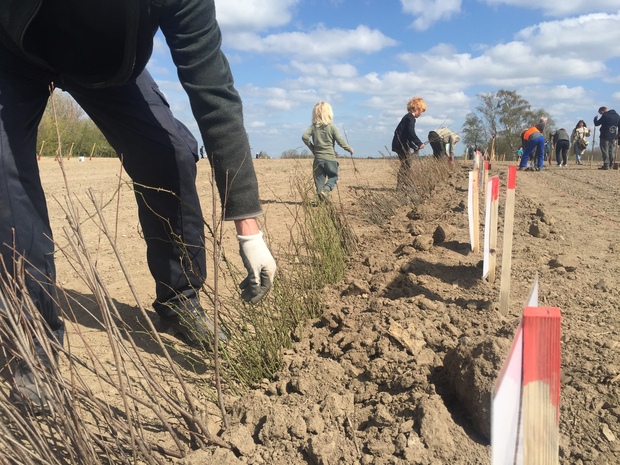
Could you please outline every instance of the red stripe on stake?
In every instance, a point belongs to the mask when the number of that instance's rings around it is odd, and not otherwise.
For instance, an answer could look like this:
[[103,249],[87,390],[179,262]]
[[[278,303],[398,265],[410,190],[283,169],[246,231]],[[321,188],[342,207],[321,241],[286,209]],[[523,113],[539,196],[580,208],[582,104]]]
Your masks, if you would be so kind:
[[554,407],[559,407],[560,387],[560,335],[561,313],[559,308],[531,307],[525,307],[523,320],[524,330],[524,357],[523,382],[524,388],[530,383],[542,381],[549,387],[550,399]]
[[508,170],[507,189],[515,189],[516,187],[516,180],[517,166],[515,165],[509,165]]
[[523,425],[524,439],[523,464],[557,464],[559,460],[559,414],[560,392],[560,337],[561,315],[559,308],[525,307],[523,319]]

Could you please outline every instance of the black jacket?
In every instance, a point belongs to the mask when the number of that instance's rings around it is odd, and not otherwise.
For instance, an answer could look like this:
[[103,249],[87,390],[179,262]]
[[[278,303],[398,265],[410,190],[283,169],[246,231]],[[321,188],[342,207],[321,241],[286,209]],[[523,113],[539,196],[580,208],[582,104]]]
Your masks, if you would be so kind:
[[594,126],[601,126],[600,133],[600,139],[614,139],[618,137],[618,126],[620,126],[620,116],[616,111],[612,109],[604,113],[599,118],[595,117],[594,120]]
[[406,155],[411,150],[416,151],[422,145],[422,141],[416,136],[415,127],[416,118],[411,113],[407,113],[402,119],[395,130],[392,142],[392,151],[400,155]]
[[28,63],[59,76],[59,82],[71,81],[85,87],[96,88],[122,85],[135,79],[144,69],[152,53],[154,33],[160,28],[169,47],[181,83],[187,93],[204,142],[206,151],[215,166],[216,183],[222,199],[228,199],[225,208],[227,219],[242,219],[256,216],[261,213],[258,197],[258,189],[248,139],[244,128],[241,99],[234,87],[229,65],[220,48],[221,34],[216,20],[214,0],[127,0],[108,2],[93,0],[2,0],[0,11],[0,45]]

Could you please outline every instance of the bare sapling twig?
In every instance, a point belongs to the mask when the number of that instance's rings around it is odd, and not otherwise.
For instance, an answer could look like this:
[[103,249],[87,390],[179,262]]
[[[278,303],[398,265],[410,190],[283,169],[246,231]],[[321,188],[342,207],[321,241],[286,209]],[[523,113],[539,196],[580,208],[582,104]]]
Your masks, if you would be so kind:
[[[59,162],[68,194],[67,199],[69,211],[67,216],[74,234],[79,240],[78,247],[88,262],[82,265],[82,269],[91,271],[93,277],[91,290],[98,288],[103,291],[102,297],[107,294],[92,262],[82,234],[79,221],[70,221],[74,218],[79,218],[77,211],[73,202],[69,184],[62,160],[62,154],[60,151]],[[193,416],[182,413],[189,422],[190,431],[194,430],[197,425],[207,439],[214,440],[207,427],[198,419],[193,399],[179,372],[175,371]],[[103,232],[108,239],[114,251],[136,301],[145,317],[146,313],[137,295],[115,245],[116,241],[111,237],[93,194],[92,190],[90,190],[91,201],[97,210]],[[118,329],[107,311],[102,313],[104,320],[104,327],[108,334],[116,365],[120,366],[121,360],[117,351],[117,343],[120,339],[118,334],[113,335]],[[134,411],[128,404],[123,378],[119,376],[118,381],[121,398],[125,406],[125,411],[130,420]],[[51,101],[57,132],[59,151],[62,146],[53,95]],[[164,346],[149,318],[145,318],[151,326],[151,330],[163,349]],[[132,444],[136,444],[133,429],[130,427],[129,432]],[[108,309],[103,304],[105,299],[99,299],[100,309]],[[175,364],[169,359],[170,366],[176,371]],[[132,425],[134,421],[129,421],[127,425]],[[117,320],[122,321],[119,314]],[[129,336],[129,340],[133,343],[133,339]],[[166,350],[162,351],[167,354]],[[151,383],[157,385],[159,383]]]
[[[215,172],[213,165],[211,165],[212,208],[213,236],[213,251],[212,255],[213,261],[213,293],[214,349],[214,365],[216,389],[218,398],[218,404],[221,412],[224,425],[227,430],[230,426],[228,416],[226,412],[225,403],[222,391],[220,366],[219,343],[219,315],[220,303],[219,282],[220,256],[222,237],[222,231],[221,218],[217,214],[217,197],[216,193]],[[219,231],[219,237],[215,233]]]
[[[354,170],[354,174],[357,176],[357,175],[359,172],[359,171],[356,166],[355,163],[353,155],[351,153],[351,156],[350,156]],[[347,143],[348,144],[350,145],[346,131],[343,125],[343,132],[345,136]]]

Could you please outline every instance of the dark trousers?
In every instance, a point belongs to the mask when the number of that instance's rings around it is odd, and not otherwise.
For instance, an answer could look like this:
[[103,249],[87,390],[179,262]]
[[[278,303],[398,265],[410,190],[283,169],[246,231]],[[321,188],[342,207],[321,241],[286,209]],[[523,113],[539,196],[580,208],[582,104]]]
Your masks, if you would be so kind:
[[556,160],[558,165],[566,165],[567,161],[567,153],[571,143],[567,140],[560,140],[556,143],[555,150],[556,156]]
[[429,142],[433,151],[433,156],[438,159],[440,159],[447,156],[446,145],[442,137],[434,131],[430,131],[428,135]]
[[397,175],[397,187],[401,188],[411,186],[411,178],[412,160],[413,154],[409,153],[401,152],[396,152],[398,157],[400,161],[399,169]]
[[49,97],[49,84],[53,82],[72,96],[92,119],[121,158],[124,168],[133,180],[140,222],[147,245],[147,262],[156,283],[156,300],[153,307],[162,316],[171,316],[170,304],[187,299],[197,302],[197,292],[204,282],[206,271],[203,220],[195,183],[198,148],[196,141],[187,128],[174,118],[166,101],[148,72],[144,71],[136,80],[123,86],[100,89],[85,88],[33,67],[0,48],[0,253],[9,274],[13,273],[16,259],[23,257],[27,291],[44,318],[61,342],[64,331],[57,307],[54,288],[55,280],[54,249],[45,198],[41,184],[36,152],[37,129]]

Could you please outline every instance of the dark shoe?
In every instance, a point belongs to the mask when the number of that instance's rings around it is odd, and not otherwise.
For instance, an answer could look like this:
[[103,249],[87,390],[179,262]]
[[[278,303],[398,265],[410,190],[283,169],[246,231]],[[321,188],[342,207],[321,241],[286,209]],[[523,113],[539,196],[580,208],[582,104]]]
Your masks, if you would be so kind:
[[607,170],[609,169],[608,165],[604,164],[606,165],[603,165],[599,168],[597,169],[602,170]]
[[[160,317],[160,331],[178,338],[190,345],[207,345],[212,346],[214,342],[214,338],[215,326],[213,320],[207,316],[201,307],[194,307],[190,309],[177,309],[177,316],[166,318]],[[218,328],[218,340],[221,342],[227,342],[229,337],[222,329]]]
[[[19,360],[16,365],[13,372],[14,384],[10,392],[9,397],[10,402],[16,405],[27,405],[32,407],[37,410],[46,408],[47,403],[47,399],[41,385],[45,378],[40,374],[36,376],[32,369],[24,360]],[[42,349],[38,349],[37,352],[42,369],[51,372],[52,366],[50,359]]]

